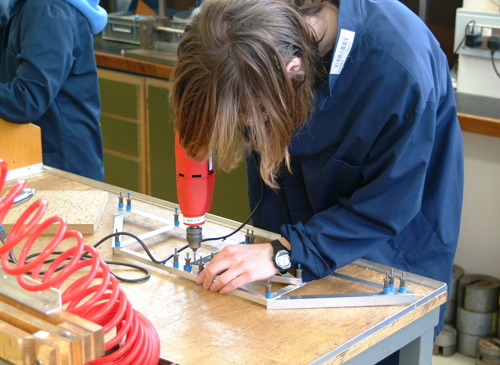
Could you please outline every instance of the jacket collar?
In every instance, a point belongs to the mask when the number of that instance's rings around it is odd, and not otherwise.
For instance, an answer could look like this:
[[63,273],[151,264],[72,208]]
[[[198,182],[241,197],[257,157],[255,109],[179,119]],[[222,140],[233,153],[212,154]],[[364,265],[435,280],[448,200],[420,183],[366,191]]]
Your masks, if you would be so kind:
[[361,33],[364,21],[363,4],[363,0],[351,0],[347,1],[340,1],[338,17],[338,25],[336,41],[333,50],[333,55],[329,67],[329,78],[319,85],[317,96],[318,106],[321,110],[323,108],[327,99],[332,96],[334,87],[338,79],[342,72],[345,62],[351,62],[352,60],[350,56],[357,43],[358,38]]

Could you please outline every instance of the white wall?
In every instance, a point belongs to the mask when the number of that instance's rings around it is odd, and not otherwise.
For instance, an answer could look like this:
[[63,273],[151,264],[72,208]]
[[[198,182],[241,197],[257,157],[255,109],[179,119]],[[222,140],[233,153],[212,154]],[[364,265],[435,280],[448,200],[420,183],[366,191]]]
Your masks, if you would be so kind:
[[466,274],[479,274],[490,275],[500,279],[500,138],[471,133],[463,132],[465,167],[465,186],[461,228],[458,248],[455,260],[455,264],[463,268]]

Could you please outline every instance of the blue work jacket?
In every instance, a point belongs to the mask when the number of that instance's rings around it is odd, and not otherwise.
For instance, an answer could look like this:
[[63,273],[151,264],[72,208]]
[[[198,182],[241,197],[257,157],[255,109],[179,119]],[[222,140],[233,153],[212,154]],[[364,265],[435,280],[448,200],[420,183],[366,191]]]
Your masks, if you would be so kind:
[[[96,10],[90,6],[88,0],[71,0],[75,4],[62,0],[18,0],[15,4],[0,39],[0,117],[10,122],[19,123],[32,123],[41,127],[42,137],[43,163],[47,165],[101,181],[104,177],[102,140],[99,121],[100,115],[100,100],[96,64],[91,29],[99,32],[106,23],[107,16],[104,10]],[[74,7],[77,2],[81,9]]]
[[[463,154],[461,134],[447,60],[435,38],[421,20],[396,0],[341,0],[339,9],[337,38],[329,78],[317,88],[318,107],[311,121],[297,130],[289,147],[293,172],[283,171],[279,179],[281,187],[277,192],[266,188],[262,203],[253,218],[254,226],[281,233],[290,242],[292,263],[301,263],[305,280],[317,279],[328,275],[333,271],[360,258],[364,258],[399,269],[449,283],[458,240],[463,191]],[[260,196],[260,183],[254,164],[248,160],[248,170],[250,203],[254,208]]]

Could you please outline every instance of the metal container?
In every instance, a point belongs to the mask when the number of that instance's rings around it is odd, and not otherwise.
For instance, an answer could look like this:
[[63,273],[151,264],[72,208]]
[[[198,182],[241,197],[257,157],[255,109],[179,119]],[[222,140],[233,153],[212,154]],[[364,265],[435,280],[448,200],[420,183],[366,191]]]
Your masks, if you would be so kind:
[[449,325],[445,324],[443,329],[437,337],[434,344],[433,353],[434,355],[451,356],[456,352],[457,332],[455,328]]
[[108,13],[108,21],[102,32],[102,39],[122,42],[140,45],[139,26],[139,20],[142,19],[152,17],[150,16],[137,15],[127,12]]
[[454,264],[452,278],[449,290],[449,297],[447,305],[444,316],[445,323],[449,325],[454,326],[456,321],[457,301],[458,293],[458,282],[460,278],[464,275],[464,270],[460,267]]
[[171,18],[165,17],[161,17],[141,19],[139,28],[140,34],[140,45],[142,49],[165,51],[176,52],[178,44],[182,38],[186,25],[190,22],[192,11],[180,11],[173,14]]
[[461,331],[457,331],[457,352],[465,356],[471,357],[475,358],[477,354],[477,347],[478,340],[485,336],[472,335]]
[[482,313],[487,313],[496,312],[498,309],[498,301],[500,290],[500,280],[490,276],[484,275],[466,275],[460,278],[457,298],[458,302],[458,306],[470,311]]
[[485,313],[481,313],[469,311],[463,308],[459,307],[457,311],[456,329],[462,332],[474,335],[486,337],[487,336],[492,336],[494,333],[494,329],[496,326],[496,312]]
[[[181,11],[173,15],[171,23],[171,27],[177,29],[184,31],[184,30],[186,26],[190,22],[192,13],[191,11]],[[175,33],[172,37],[172,41],[175,43],[179,43],[182,37],[182,33]]]
[[500,365],[500,339],[489,337],[491,338],[483,338],[478,340],[477,349],[478,353],[477,354],[477,358],[476,365]]

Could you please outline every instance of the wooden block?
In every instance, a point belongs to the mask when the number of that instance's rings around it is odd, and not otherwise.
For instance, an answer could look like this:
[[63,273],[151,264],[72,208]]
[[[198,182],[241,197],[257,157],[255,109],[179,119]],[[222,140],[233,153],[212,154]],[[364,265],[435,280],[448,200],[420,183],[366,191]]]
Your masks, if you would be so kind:
[[0,343],[2,344],[0,347],[0,359],[4,359],[15,365],[27,365],[34,364],[36,360],[35,343],[35,338],[30,334],[22,330],[3,321],[0,321]]
[[19,124],[7,122],[0,118],[0,158],[6,161],[9,166],[9,170],[12,170],[37,164],[42,162],[41,131],[39,127],[32,124]]
[[62,365],[66,364],[81,365],[88,363],[104,354],[104,336],[102,327],[64,311],[60,311],[48,317],[0,295],[0,359],[5,359],[16,365],[35,364],[35,359],[39,360],[44,364]]
[[[83,234],[94,234],[108,200],[108,192],[96,190],[74,191],[61,191],[43,190],[37,191],[32,200],[43,198],[47,199],[48,203],[48,208],[41,222],[50,217],[56,215],[62,215],[67,219],[68,225],[68,229],[80,231]],[[18,206],[13,206],[7,216],[3,224],[7,233],[10,232],[11,228],[26,209],[30,203],[26,203]],[[52,225],[43,233],[52,234],[57,231],[57,225]]]
[[83,319],[75,315],[65,311],[56,312],[57,319],[64,321],[57,326],[60,328],[70,332],[80,338],[82,342],[80,358],[81,358],[83,363],[89,362],[97,357],[103,356],[105,352],[104,344],[105,346],[104,332],[102,327],[92,322]]

